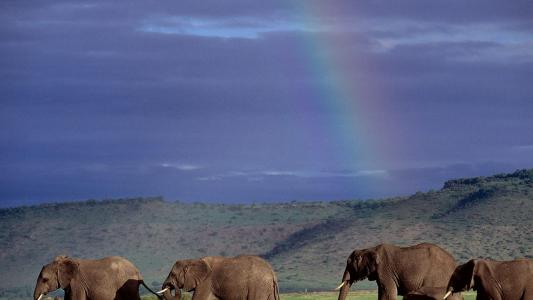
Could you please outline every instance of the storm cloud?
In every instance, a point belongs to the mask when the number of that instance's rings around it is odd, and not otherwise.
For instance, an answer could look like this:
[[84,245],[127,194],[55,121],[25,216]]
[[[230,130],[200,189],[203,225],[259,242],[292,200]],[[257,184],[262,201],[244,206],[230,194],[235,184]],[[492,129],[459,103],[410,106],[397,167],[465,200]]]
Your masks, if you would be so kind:
[[[79,199],[155,195],[187,201],[234,202],[347,199],[384,197],[440,187],[448,178],[485,175],[533,166],[533,86],[530,82],[533,77],[533,6],[527,1],[471,1],[343,2],[301,1],[256,3],[247,1],[182,1],[156,5],[144,1],[112,2],[37,2],[3,1],[0,5],[0,77],[0,199],[4,206]],[[357,132],[335,139],[338,129],[332,120],[342,119],[344,113],[315,105],[329,101],[354,102],[363,107],[361,129],[372,142],[370,151],[383,155],[351,155],[342,149],[363,139]],[[333,89],[331,79],[310,68],[313,61],[334,61],[358,90],[359,99],[330,99],[317,93],[321,87]]]

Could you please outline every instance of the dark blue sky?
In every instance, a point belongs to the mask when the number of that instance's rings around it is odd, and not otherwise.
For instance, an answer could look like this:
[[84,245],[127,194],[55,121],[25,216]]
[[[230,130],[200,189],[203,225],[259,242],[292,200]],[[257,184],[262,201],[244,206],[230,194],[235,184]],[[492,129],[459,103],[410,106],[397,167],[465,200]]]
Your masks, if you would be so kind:
[[370,198],[407,194],[440,187],[445,179],[484,175],[533,167],[533,3],[529,1],[422,1],[290,1],[221,1],[123,2],[1,1],[0,6],[0,206],[11,206],[63,200],[160,195],[170,200],[224,202],[257,202]]

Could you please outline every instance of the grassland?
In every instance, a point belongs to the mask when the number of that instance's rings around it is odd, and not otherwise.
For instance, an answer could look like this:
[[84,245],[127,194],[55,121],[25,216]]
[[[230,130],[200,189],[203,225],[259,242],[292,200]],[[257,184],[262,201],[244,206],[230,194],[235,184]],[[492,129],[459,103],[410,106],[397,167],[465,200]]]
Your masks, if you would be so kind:
[[[283,300],[333,300],[338,298],[338,293],[332,292],[315,292],[313,293],[291,293],[281,294],[280,299]],[[357,291],[355,292],[351,292],[346,299],[349,300],[377,300],[377,291]],[[468,292],[463,294],[465,300],[473,300],[477,297],[475,292]],[[398,300],[402,300],[402,297],[398,295]]]
[[[313,292],[309,293],[285,293],[280,295],[280,300],[328,300],[337,299],[338,294],[334,292]],[[373,300],[377,299],[377,295],[376,291],[360,291],[350,292],[346,300]],[[473,300],[477,297],[475,292],[468,292],[463,294],[465,300]],[[145,300],[157,300],[155,296],[147,296],[142,298]],[[185,300],[189,300],[191,295],[184,295],[181,297]],[[399,295],[398,300],[400,300],[403,298]]]
[[[497,259],[508,259],[533,256],[533,170],[522,170],[511,174],[452,180],[446,182],[441,190],[419,193],[410,196],[368,201],[354,200],[326,202],[234,205],[170,202],[160,198],[119,199],[48,204],[36,206],[0,209],[0,299],[16,299],[31,297],[34,281],[41,267],[59,254],[67,254],[74,257],[94,258],[112,255],[120,255],[128,258],[141,270],[146,282],[154,288],[158,288],[176,259],[215,255],[255,254],[264,256],[273,266],[278,275],[281,292],[325,291],[337,286],[347,256],[354,248],[362,248],[385,242],[404,245],[428,242],[439,244],[449,251],[461,262],[473,257],[487,257]],[[355,289],[375,289],[375,282],[363,282],[356,284]]]
[[[315,292],[313,293],[289,293],[280,295],[280,299],[285,300],[328,300],[337,299],[339,293],[329,292]],[[377,299],[377,293],[374,291],[361,291],[357,292],[351,292],[346,299],[349,300],[373,300]],[[399,300],[402,298],[399,296]]]

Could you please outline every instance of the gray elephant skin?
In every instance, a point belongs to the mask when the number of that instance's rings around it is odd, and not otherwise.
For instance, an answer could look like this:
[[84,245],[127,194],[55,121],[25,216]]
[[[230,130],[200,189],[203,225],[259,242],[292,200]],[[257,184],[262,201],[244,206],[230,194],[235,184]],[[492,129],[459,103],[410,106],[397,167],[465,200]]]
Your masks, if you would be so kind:
[[[244,256],[231,257],[209,256],[198,259],[180,260],[176,261],[162,286],[162,292],[166,300],[178,300],[181,295],[181,289],[188,292],[194,291],[192,299],[197,300],[217,299],[224,300],[279,300],[279,296],[277,280],[276,276],[270,265],[264,260],[256,256]],[[175,291],[175,295],[170,294],[173,289]]]
[[407,247],[400,247],[388,244],[381,244],[371,248],[355,250],[349,255],[341,284],[337,289],[340,289],[338,300],[345,300],[351,286],[354,282],[366,279],[377,282],[378,288],[378,300],[396,299],[398,294],[404,296],[411,292],[415,292],[423,287],[446,287],[457,263],[451,254],[434,244],[424,243]]
[[139,285],[143,284],[147,289],[151,291],[144,283],[141,275],[138,269],[129,261],[124,258],[116,256],[94,260],[78,259],[71,258],[67,256],[57,256],[52,262],[44,266],[38,276],[34,292],[34,300],[40,299],[45,295],[60,288],[65,289],[65,300],[139,300]]
[[499,261],[480,259],[473,259],[457,267],[450,279],[448,286],[448,292],[457,292],[466,291],[472,289],[477,291],[477,300],[493,299],[494,300],[533,300],[533,260],[529,259],[521,259],[509,261]]

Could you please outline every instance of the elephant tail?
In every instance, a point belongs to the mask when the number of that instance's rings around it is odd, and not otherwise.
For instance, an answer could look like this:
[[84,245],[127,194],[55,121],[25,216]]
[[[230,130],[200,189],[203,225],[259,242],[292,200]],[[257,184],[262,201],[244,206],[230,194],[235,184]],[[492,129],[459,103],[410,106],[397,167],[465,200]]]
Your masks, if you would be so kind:
[[278,283],[277,285],[277,280],[274,280],[274,300],[280,300],[279,292]]
[[158,299],[163,299],[163,297],[162,296],[158,294],[145,284],[143,280],[138,281],[145,287],[148,291],[157,296]]

